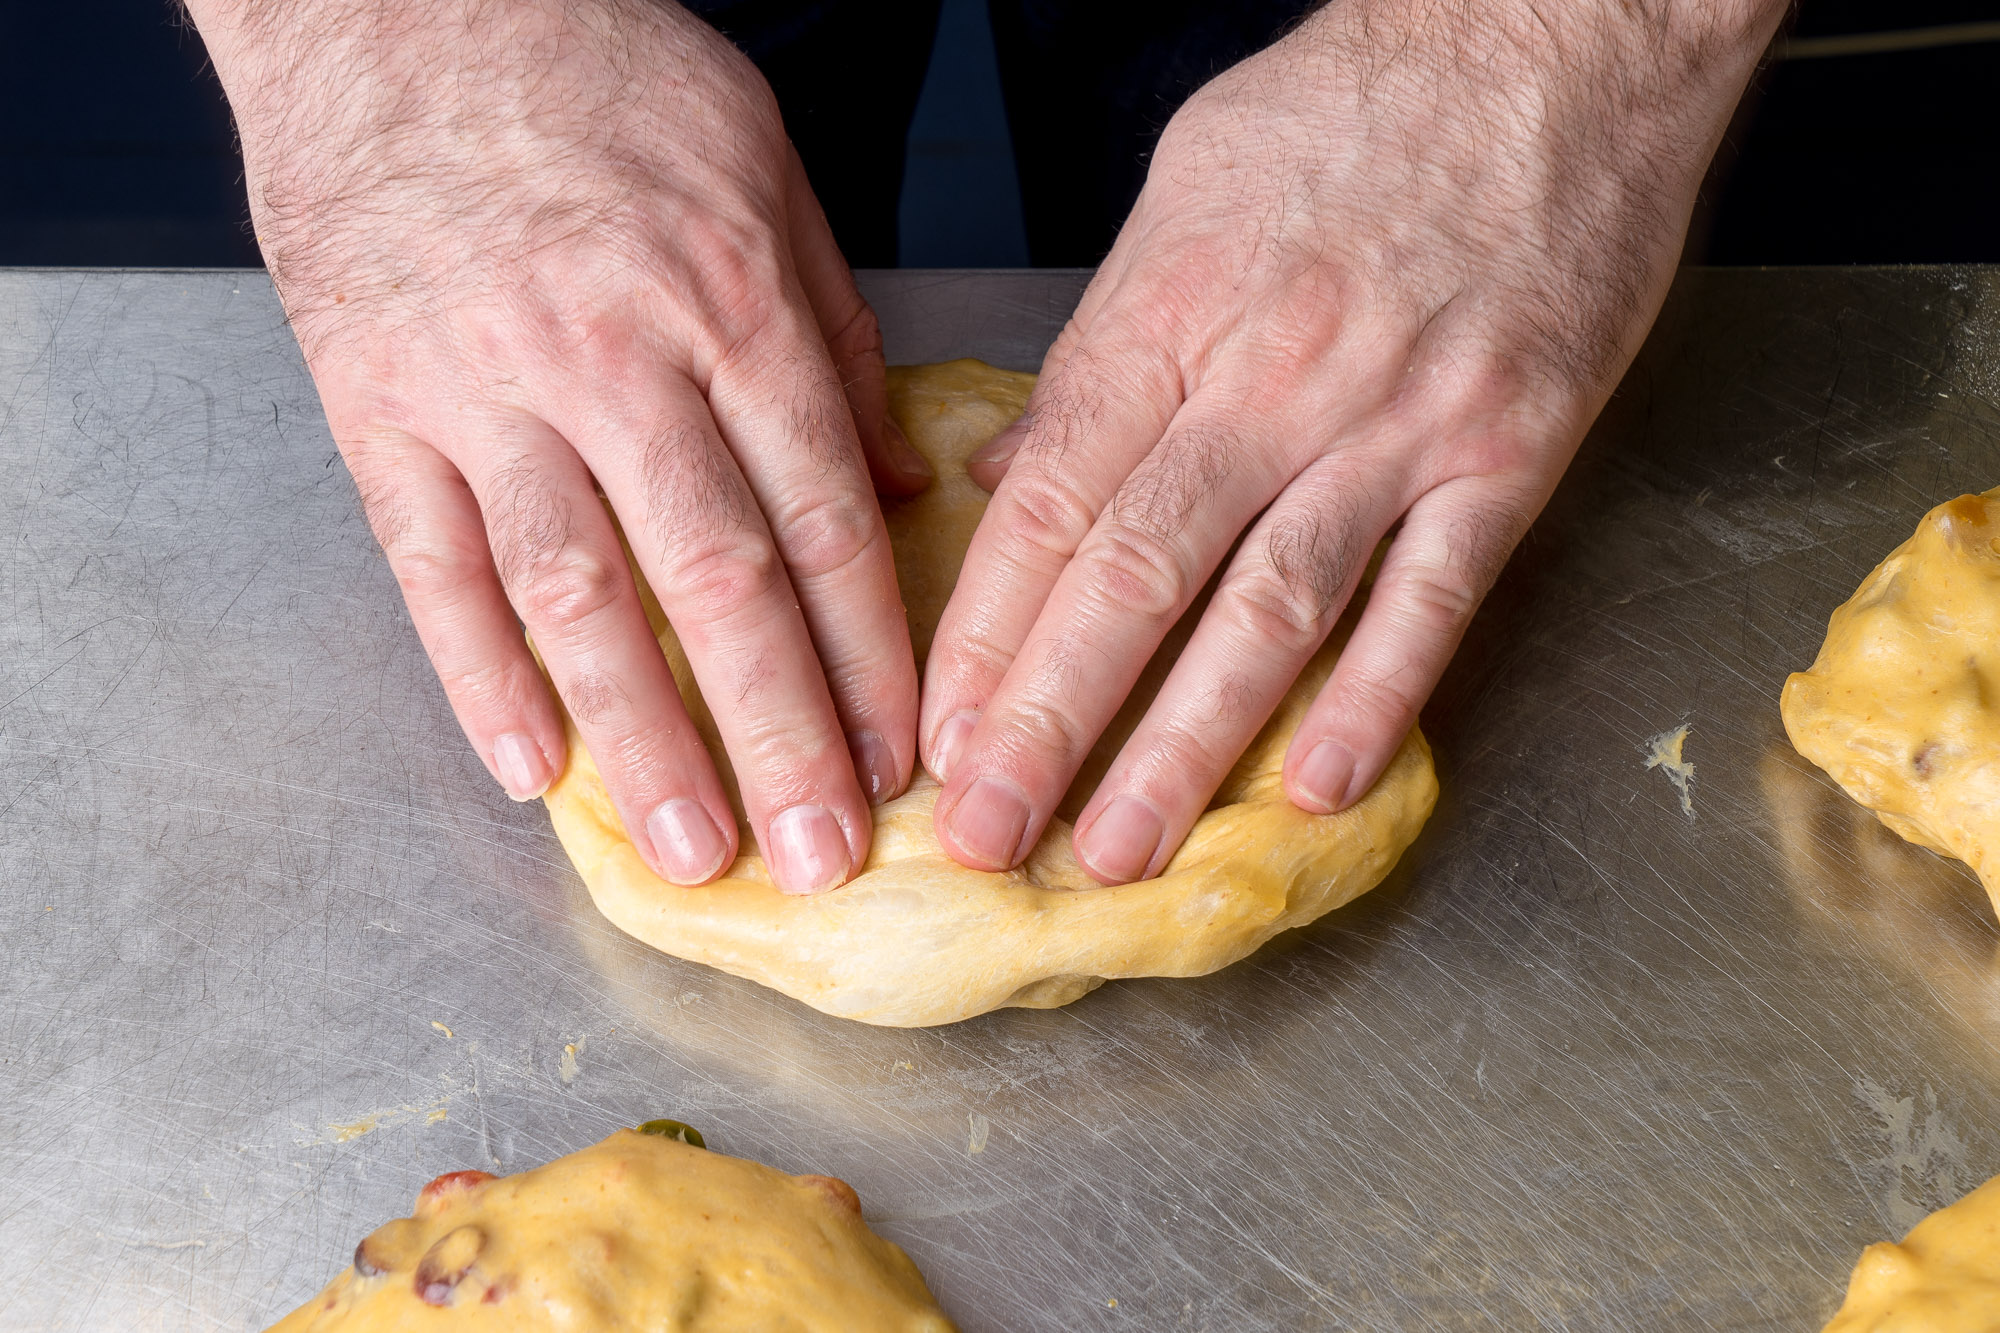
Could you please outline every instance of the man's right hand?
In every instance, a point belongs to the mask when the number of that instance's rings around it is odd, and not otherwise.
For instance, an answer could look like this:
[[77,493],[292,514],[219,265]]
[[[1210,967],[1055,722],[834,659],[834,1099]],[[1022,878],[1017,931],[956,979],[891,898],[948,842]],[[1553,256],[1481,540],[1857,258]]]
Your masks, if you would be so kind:
[[926,470],[885,417],[880,336],[831,237],[761,75],[716,32],[678,7],[646,0],[188,0],[238,117],[257,235],[367,512],[465,734],[514,798],[538,796],[566,763],[560,717],[515,622],[524,620],[639,849],[664,878],[691,886],[715,877],[738,851],[732,807],[650,631],[599,487],[680,638],[726,745],[753,832],[781,888],[808,893],[841,884],[866,857],[871,805],[902,790],[915,762],[916,676],[875,487],[907,493],[925,485]]

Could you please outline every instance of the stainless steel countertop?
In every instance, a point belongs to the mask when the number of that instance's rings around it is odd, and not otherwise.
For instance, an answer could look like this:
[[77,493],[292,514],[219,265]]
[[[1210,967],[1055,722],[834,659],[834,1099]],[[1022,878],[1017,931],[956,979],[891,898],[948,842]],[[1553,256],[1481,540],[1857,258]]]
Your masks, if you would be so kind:
[[[1426,717],[1445,787],[1433,824],[1387,885],[1212,978],[1115,983],[1058,1012],[1002,1012],[940,1031],[881,1031],[825,1017],[748,983],[649,952],[597,916],[536,806],[511,806],[462,743],[367,528],[263,274],[10,272],[0,291],[0,1328],[257,1330],[315,1290],[434,1173],[461,1167],[520,1170],[654,1115],[695,1122],[721,1150],[852,1180],[877,1227],[908,1248],[965,1329],[1811,1328],[1832,1311],[1857,1252],[2000,1169],[2000,933],[1969,873],[1895,841],[1789,755],[1774,704],[1784,674],[1811,661],[1829,612],[1932,503],[2000,482],[2000,270],[1690,271],[1645,353],[1493,597]],[[866,274],[897,360],[972,354],[1031,368],[1080,286],[1074,273]],[[1649,736],[1691,723],[1692,817],[1644,754]]]

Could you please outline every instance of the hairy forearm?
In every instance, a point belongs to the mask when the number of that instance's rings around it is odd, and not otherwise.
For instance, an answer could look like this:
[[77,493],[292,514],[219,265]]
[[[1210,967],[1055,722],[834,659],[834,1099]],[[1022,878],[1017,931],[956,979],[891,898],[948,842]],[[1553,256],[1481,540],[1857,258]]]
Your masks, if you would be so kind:
[[1602,116],[1660,113],[1672,117],[1702,116],[1717,102],[1735,103],[1793,0],[1502,0],[1473,4],[1460,0],[1335,0],[1299,30],[1294,40],[1347,65],[1376,101],[1419,83],[1449,94],[1453,84],[1468,96],[1497,91],[1517,101],[1560,100],[1565,93],[1593,98]]

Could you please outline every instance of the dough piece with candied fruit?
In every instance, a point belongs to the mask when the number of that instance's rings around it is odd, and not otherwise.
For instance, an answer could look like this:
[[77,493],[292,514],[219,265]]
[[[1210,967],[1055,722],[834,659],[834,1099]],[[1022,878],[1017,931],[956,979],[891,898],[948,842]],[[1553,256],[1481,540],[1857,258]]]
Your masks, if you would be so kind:
[[[545,794],[553,826],[601,912],[623,930],[660,950],[760,982],[830,1014],[888,1026],[937,1026],[1008,1006],[1046,1008],[1069,1003],[1109,978],[1203,975],[1243,958],[1281,931],[1306,924],[1379,884],[1423,825],[1438,793],[1428,745],[1414,728],[1371,792],[1336,815],[1310,815],[1290,803],[1280,781],[1286,747],[1353,627],[1350,611],[1286,695],[1158,878],[1102,888],[1081,869],[1071,850],[1072,823],[1163,682],[1205,603],[1198,601],[1166,641],[1093,751],[1040,842],[1017,871],[996,874],[962,867],[946,854],[932,830],[937,783],[920,773],[905,793],[877,808],[870,856],[850,883],[826,894],[793,898],[776,889],[746,828],[738,860],[712,883],[688,890],[657,878],[634,848],[580,737],[570,726],[567,768]],[[1023,411],[1034,377],[962,360],[889,370],[889,406],[911,443],[932,463],[938,480],[920,496],[883,505],[915,654],[925,657],[987,499],[965,470],[969,458]],[[635,568],[641,596],[690,712],[734,798],[733,772],[674,633]]]
[[1844,790],[1902,838],[1968,863],[2000,910],[2000,489],[1954,499],[1926,513],[1914,536],[1890,553],[1831,618],[1823,647],[1811,668],[1788,678],[1779,703],[1787,732],[1799,753],[1826,771]]
[[708,1152],[685,1126],[663,1121],[616,1133],[602,1143],[517,1175],[498,1177],[479,1171],[448,1172],[421,1189],[411,1216],[386,1223],[357,1244],[352,1265],[312,1300],[273,1326],[269,1333],[375,1333],[422,1328],[484,1333],[655,1329],[661,1333],[717,1333],[782,1328],[807,1333],[950,1333],[953,1329],[905,1252],[868,1229],[853,1188],[832,1177],[788,1174],[758,1163]]
[[1865,1249],[1852,1275],[1844,1304],[1822,1333],[2000,1333],[2000,1177],[1919,1222],[1900,1243],[1877,1243]]

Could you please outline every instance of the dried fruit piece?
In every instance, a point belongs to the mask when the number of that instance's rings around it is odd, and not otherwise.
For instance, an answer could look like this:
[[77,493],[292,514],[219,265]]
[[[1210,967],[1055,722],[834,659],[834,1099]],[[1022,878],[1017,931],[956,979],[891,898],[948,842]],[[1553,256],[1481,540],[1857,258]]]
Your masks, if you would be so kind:
[[432,1216],[446,1205],[453,1196],[469,1191],[497,1178],[490,1173],[477,1170],[463,1170],[442,1174],[425,1185],[417,1196],[415,1212],[418,1217]]
[[816,1187],[826,1195],[837,1207],[842,1208],[858,1216],[861,1211],[861,1205],[856,1191],[845,1180],[823,1175],[807,1174],[794,1177],[800,1182]]
[[429,1305],[442,1306],[449,1302],[454,1291],[472,1267],[486,1243],[486,1233],[477,1226],[462,1226],[450,1231],[430,1247],[418,1262],[413,1280],[413,1287],[420,1300]]
[[702,1133],[685,1123],[669,1119],[655,1119],[644,1122],[636,1127],[638,1132],[677,1140],[698,1148],[706,1148]]

